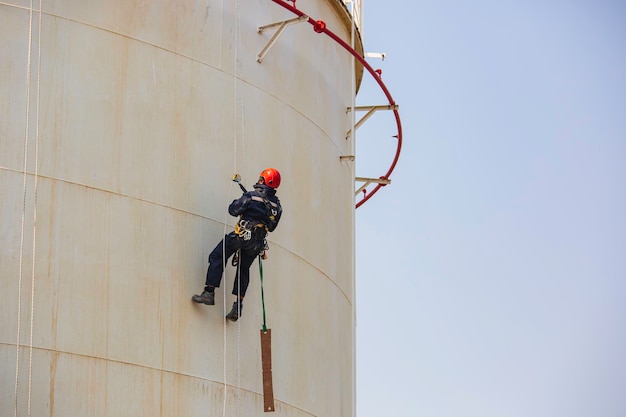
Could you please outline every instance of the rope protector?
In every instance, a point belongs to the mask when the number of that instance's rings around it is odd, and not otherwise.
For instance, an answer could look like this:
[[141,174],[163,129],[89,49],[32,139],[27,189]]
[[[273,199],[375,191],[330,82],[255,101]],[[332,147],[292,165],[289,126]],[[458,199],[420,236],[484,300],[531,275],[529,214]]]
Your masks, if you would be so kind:
[[263,323],[262,328],[260,331],[261,344],[262,364],[263,391],[264,395],[264,412],[274,412],[274,406],[273,387],[272,378],[271,349],[271,329],[268,329],[266,325],[266,315],[264,298],[263,281],[262,255],[259,255],[259,266],[261,286],[262,307],[263,313]]

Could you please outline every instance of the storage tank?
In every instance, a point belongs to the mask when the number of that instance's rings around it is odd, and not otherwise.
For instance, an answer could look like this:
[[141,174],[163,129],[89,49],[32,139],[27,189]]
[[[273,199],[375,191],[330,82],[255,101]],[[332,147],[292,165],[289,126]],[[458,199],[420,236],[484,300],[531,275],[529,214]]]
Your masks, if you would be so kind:
[[[230,179],[237,172],[250,188],[263,168],[276,167],[283,175],[278,194],[285,210],[278,229],[269,236],[269,259],[263,262],[265,316],[272,333],[272,363],[275,416],[354,416],[354,194],[353,139],[345,137],[354,120],[350,112],[360,71],[337,43],[322,38],[307,22],[290,24],[271,42],[278,26],[259,32],[258,27],[294,18],[294,14],[272,1],[168,0],[3,0],[0,7],[0,317],[0,416],[180,416],[263,415],[264,409],[260,332],[264,318],[258,265],[254,263],[242,318],[234,324],[223,319],[232,304],[233,267],[228,267],[214,307],[191,303],[191,295],[202,291],[209,252],[238,219],[228,216],[227,205],[242,193]],[[339,0],[308,1],[304,11],[360,50],[358,33],[353,37],[349,9]],[[258,54],[271,44],[261,62]]]

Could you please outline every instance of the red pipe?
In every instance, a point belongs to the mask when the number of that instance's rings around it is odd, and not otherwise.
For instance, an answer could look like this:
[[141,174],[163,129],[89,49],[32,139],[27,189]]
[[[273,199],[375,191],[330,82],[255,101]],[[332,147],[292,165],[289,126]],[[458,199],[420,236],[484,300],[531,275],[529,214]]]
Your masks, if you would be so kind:
[[[336,42],[356,58],[368,71],[376,81],[389,101],[389,105],[395,105],[395,102],[379,75],[357,51],[340,38],[334,33],[314,19],[309,17],[307,21],[313,26],[315,31],[319,33],[324,33]],[[385,175],[379,179],[388,179],[395,168],[400,155],[402,144],[402,129],[398,109],[393,110],[398,129],[397,139],[398,141],[396,153],[389,169]],[[272,1],[298,16],[302,16],[306,14],[283,0],[272,0]],[[356,208],[358,208],[373,196],[385,184],[378,184],[375,188],[364,196],[363,199],[356,204]]]

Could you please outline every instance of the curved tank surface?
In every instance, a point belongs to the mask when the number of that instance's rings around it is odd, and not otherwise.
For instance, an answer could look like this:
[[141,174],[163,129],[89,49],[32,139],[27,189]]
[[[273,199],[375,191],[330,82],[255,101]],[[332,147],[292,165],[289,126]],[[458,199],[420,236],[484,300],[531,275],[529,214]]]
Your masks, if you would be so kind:
[[[189,298],[203,289],[208,254],[237,220],[227,214],[227,205],[242,193],[230,177],[237,171],[249,189],[262,169],[276,166],[283,176],[278,195],[285,209],[279,227],[269,237],[269,259],[263,262],[265,313],[272,336],[273,387],[276,416],[354,416],[354,166],[352,141],[344,138],[350,128],[355,76],[351,56],[304,24],[289,26],[259,64],[256,56],[271,39],[273,31],[257,32],[258,27],[294,17],[271,1],[169,0],[138,1],[118,0],[3,0],[0,9],[0,281],[0,416],[181,416],[264,415],[260,336],[263,313],[258,263],[254,263],[243,316],[236,324],[223,319],[232,304],[233,266],[228,266],[214,306],[193,304]],[[305,9],[350,43],[349,13],[339,1],[308,1]]]

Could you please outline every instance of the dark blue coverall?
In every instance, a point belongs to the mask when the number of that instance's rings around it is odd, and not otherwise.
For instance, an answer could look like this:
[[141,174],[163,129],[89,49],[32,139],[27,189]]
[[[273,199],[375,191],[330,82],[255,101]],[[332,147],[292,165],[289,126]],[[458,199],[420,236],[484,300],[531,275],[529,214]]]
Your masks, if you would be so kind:
[[[266,234],[275,230],[282,214],[282,208],[279,200],[276,196],[276,190],[264,184],[254,184],[254,190],[244,193],[242,197],[233,201],[229,206],[229,214],[233,216],[241,216],[239,223],[243,233],[239,234],[232,232],[226,235],[222,241],[213,249],[209,256],[209,266],[207,272],[205,286],[210,287],[219,287],[221,282],[224,264],[237,250],[241,250],[232,293],[243,298],[249,284],[249,269],[255,258],[263,248]],[[245,231],[249,231],[249,240],[244,237]]]

